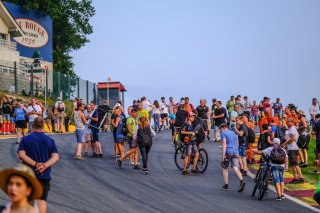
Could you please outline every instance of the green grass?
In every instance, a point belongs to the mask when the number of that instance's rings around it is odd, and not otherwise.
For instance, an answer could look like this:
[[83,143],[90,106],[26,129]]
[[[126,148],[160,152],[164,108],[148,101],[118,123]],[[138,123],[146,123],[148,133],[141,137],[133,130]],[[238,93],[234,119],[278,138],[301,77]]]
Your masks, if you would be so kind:
[[316,147],[316,142],[314,138],[313,137],[310,141],[308,154],[309,158],[309,167],[305,168],[301,168],[302,172],[303,175],[306,180],[311,183],[315,185],[317,185],[317,184],[319,180],[319,175],[315,174],[310,174],[311,171],[316,170],[316,167],[314,165],[315,157],[314,150]]

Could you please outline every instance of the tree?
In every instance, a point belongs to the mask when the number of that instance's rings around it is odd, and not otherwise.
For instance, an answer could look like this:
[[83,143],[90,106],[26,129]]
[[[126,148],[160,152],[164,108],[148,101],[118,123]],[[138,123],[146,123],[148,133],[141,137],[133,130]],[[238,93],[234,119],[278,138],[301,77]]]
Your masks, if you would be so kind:
[[91,0],[6,0],[8,1],[23,6],[24,8],[38,10],[43,12],[52,17],[53,25],[53,67],[54,71],[57,71],[74,76],[72,57],[70,56],[70,52],[79,49],[89,41],[87,35],[91,34],[93,31],[92,27],[89,22],[90,18],[96,13]]

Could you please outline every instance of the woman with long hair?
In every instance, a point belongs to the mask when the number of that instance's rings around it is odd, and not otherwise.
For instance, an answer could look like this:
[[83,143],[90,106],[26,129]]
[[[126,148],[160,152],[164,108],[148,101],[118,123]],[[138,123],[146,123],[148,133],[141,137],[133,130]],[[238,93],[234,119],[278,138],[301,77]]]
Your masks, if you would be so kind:
[[17,107],[16,107],[13,115],[15,119],[16,127],[17,139],[16,143],[19,144],[20,142],[21,134],[22,132],[22,136],[25,136],[26,134],[25,129],[27,128],[26,115],[27,109],[19,102],[17,102]]
[[153,113],[154,123],[154,127],[155,131],[161,131],[160,124],[160,106],[158,101],[156,99],[153,104],[152,115]]
[[155,134],[151,128],[150,126],[150,122],[149,118],[143,116],[139,118],[139,127],[137,131],[136,140],[139,147],[140,152],[142,157],[143,164],[142,173],[144,174],[148,174],[148,169],[147,165],[148,161],[148,155],[152,145],[152,138]]

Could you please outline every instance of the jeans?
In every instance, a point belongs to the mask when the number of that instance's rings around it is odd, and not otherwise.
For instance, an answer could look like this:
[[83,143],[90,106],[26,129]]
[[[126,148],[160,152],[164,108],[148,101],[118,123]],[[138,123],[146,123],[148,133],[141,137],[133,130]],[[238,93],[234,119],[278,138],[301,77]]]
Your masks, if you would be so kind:
[[279,183],[284,182],[284,167],[282,166],[272,166],[271,169],[271,174],[274,185],[275,184]]
[[139,146],[140,152],[142,156],[143,168],[147,168],[148,156],[148,154],[151,148],[151,144],[147,145]]
[[160,126],[160,114],[155,114],[153,115],[154,119],[154,125],[155,131],[157,131],[161,129]]

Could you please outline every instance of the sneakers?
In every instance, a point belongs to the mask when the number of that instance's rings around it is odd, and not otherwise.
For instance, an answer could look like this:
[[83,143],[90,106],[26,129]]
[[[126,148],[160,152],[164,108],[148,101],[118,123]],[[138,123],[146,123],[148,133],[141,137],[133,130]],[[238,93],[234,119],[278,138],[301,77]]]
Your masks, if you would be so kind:
[[229,189],[228,184],[225,184],[225,185],[221,187],[221,190],[225,191],[229,191]]
[[296,179],[291,179],[293,180],[287,183],[289,184],[294,184],[299,180]]
[[184,170],[183,172],[182,170],[182,175],[190,175],[190,172],[188,170]]
[[211,140],[210,136],[207,136],[207,140],[210,141]]
[[86,153],[83,155],[87,157],[88,156],[88,152],[84,152]]
[[294,184],[299,184],[304,183],[304,179],[302,178],[298,179]]
[[133,168],[135,170],[140,170],[142,168],[138,165],[134,165]]
[[148,169],[146,168],[142,168],[142,173],[145,175],[149,174],[148,173]]
[[281,197],[277,197],[276,199],[277,201],[281,201],[283,199]]
[[99,158],[103,158],[103,154],[97,154]]
[[94,154],[90,157],[93,158],[97,158],[99,156],[95,153],[92,153]]
[[245,182],[242,180],[241,179],[240,184],[238,192],[242,192],[244,190],[245,186]]
[[247,171],[243,171],[242,174],[242,176],[247,176]]
[[196,168],[195,170],[191,170],[191,174],[196,175],[200,175],[200,173]]
[[74,158],[77,160],[83,160],[83,158],[79,155]]
[[116,162],[119,168],[121,168],[122,162],[120,159],[116,159]]
[[285,195],[283,193],[281,196],[282,201],[284,198],[285,200]]
[[301,163],[300,166],[301,168],[305,168],[309,166],[305,163]]

